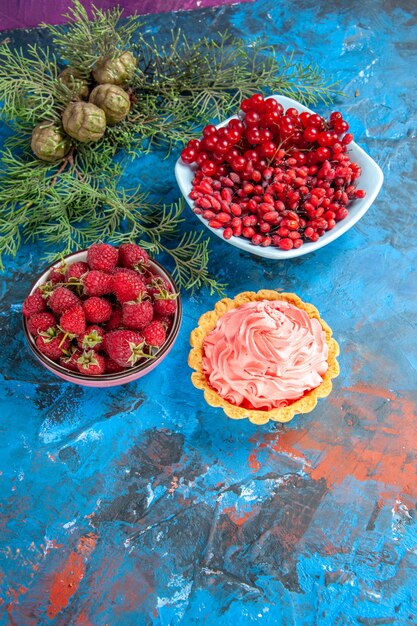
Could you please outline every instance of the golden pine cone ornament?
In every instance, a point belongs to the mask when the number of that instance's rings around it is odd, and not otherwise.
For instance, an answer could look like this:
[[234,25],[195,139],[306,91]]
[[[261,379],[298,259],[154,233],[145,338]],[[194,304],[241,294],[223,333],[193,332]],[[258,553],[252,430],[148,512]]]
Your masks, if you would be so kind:
[[87,143],[97,141],[103,137],[106,127],[106,119],[104,111],[92,103],[80,102],[69,103],[62,116],[63,127],[66,133],[78,141]]
[[65,68],[58,77],[58,78],[67,88],[83,100],[87,100],[89,95],[89,87],[88,82],[77,73],[77,71],[70,67]]
[[129,112],[130,108],[130,99],[128,94],[120,86],[108,83],[96,86],[90,94],[89,101],[104,111],[106,119],[107,125],[111,126],[123,120]]
[[32,132],[31,144],[31,148],[36,157],[44,161],[51,162],[60,160],[66,156],[70,150],[71,146],[71,140],[60,128],[50,121],[44,121],[37,125]]
[[125,85],[131,81],[135,73],[137,64],[137,60],[131,52],[127,51],[114,59],[110,59],[100,62],[93,71],[93,76],[96,82],[100,84],[105,84],[109,83],[117,85]]

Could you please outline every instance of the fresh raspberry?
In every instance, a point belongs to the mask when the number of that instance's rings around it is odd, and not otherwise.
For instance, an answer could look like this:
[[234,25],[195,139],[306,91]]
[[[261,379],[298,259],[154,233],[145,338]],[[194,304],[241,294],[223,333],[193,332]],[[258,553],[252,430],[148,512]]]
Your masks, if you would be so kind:
[[140,330],[144,328],[150,323],[153,317],[153,308],[152,303],[148,300],[140,302],[127,302],[123,304],[122,311],[122,321],[124,326],[131,329]]
[[77,361],[78,369],[79,372],[85,375],[92,376],[102,375],[105,371],[105,360],[104,356],[99,354],[93,350],[90,350],[81,354]]
[[80,304],[80,301],[76,294],[75,294],[70,290],[66,287],[61,286],[56,288],[52,293],[49,298],[49,306],[55,314],[60,315],[69,310]]
[[44,312],[47,308],[45,299],[44,299],[42,291],[37,287],[32,294],[26,297],[23,303],[22,310],[23,315],[27,318],[31,317],[33,314],[38,313]]
[[139,276],[144,282],[145,278],[141,275],[139,275],[137,271],[127,268],[118,266],[112,271],[113,276],[117,274],[127,274],[133,276]]
[[171,297],[161,298],[155,297],[155,301],[154,306],[155,313],[157,313],[162,316],[167,316],[172,315],[176,312],[177,308],[177,300]]
[[112,315],[110,319],[107,323],[106,326],[106,332],[113,330],[118,329],[122,327],[122,309],[120,305],[116,305],[113,310]]
[[72,371],[77,372],[79,371],[77,361],[83,353],[79,349],[74,349],[70,352],[60,357],[59,362],[62,366]]
[[160,321],[155,320],[146,326],[142,333],[146,343],[152,347],[161,347],[166,339],[166,333],[165,329],[163,325]]
[[117,373],[123,371],[125,368],[117,363],[112,359],[109,357],[105,357],[105,369],[106,373],[110,374],[113,373]]
[[45,332],[50,328],[56,325],[56,321],[54,316],[48,312],[41,313],[36,313],[29,318],[27,323],[27,327],[30,334],[34,336],[40,333]]
[[112,307],[110,303],[103,298],[93,296],[89,298],[85,301],[83,303],[85,315],[88,322],[97,323],[103,323],[107,321],[111,318],[112,312]]
[[104,348],[110,358],[123,367],[131,367],[137,363],[140,359],[150,357],[144,351],[145,345],[143,337],[141,334],[132,330],[116,330],[106,334],[103,342]]
[[67,267],[66,263],[62,263],[61,265],[54,267],[51,269],[49,274],[48,279],[50,281],[54,284],[65,282],[65,272],[66,274]]
[[100,326],[96,325],[91,325],[86,328],[84,333],[80,334],[77,340],[77,343],[80,349],[85,350],[99,350],[101,349],[104,336],[104,330]]
[[89,271],[89,267],[87,263],[80,261],[81,262],[76,262],[68,266],[65,276],[66,281],[68,282],[72,279],[79,280],[85,273]]
[[172,316],[162,316],[157,313],[154,312],[154,320],[159,321],[164,327],[167,334],[171,329],[173,324],[173,321]]
[[92,244],[87,253],[87,262],[91,270],[100,270],[106,272],[111,272],[117,264],[118,260],[118,252],[117,248],[105,243]]
[[45,333],[38,335],[36,341],[36,345],[39,351],[53,361],[58,361],[65,351],[69,350],[70,340],[62,333],[60,333],[56,327],[50,329]]
[[58,287],[58,284],[51,283],[53,282],[49,280],[43,284],[42,283],[39,287],[39,291],[40,290],[44,299],[48,302],[48,299],[56,288]]
[[113,292],[120,303],[137,300],[140,294],[146,294],[146,286],[138,274],[132,272],[126,273],[122,272],[118,272],[113,275]]
[[142,248],[136,244],[132,243],[124,243],[119,248],[119,264],[124,267],[134,269],[139,269],[147,265],[149,261],[149,257],[147,252]]
[[158,296],[163,297],[172,293],[172,288],[170,284],[165,279],[158,275],[149,275],[145,280],[148,292],[152,297]]
[[77,306],[67,311],[61,316],[59,325],[62,331],[71,335],[78,336],[85,332],[86,328],[86,320],[84,311],[81,305],[77,305]]
[[112,292],[113,278],[112,276],[102,271],[98,270],[90,270],[83,278],[83,282],[85,294],[91,296],[102,296],[108,294]]

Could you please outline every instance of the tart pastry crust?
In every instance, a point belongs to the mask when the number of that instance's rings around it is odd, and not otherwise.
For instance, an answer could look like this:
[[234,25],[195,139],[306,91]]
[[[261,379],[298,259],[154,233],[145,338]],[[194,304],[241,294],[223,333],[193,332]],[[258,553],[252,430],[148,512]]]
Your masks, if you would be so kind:
[[[222,408],[228,417],[235,419],[247,418],[253,423],[259,425],[265,424],[270,420],[281,422],[289,422],[296,414],[307,413],[314,409],[319,398],[327,397],[332,389],[332,379],[339,375],[339,366],[337,360],[339,353],[339,345],[332,336],[332,330],[320,316],[318,311],[313,305],[303,302],[295,293],[282,293],[272,290],[261,290],[257,292],[242,292],[233,299],[225,298],[217,302],[213,311],[208,311],[200,317],[197,328],[193,330],[190,337],[191,349],[188,360],[189,365],[194,371],[191,378],[195,387],[203,390],[205,399],[210,406]],[[220,317],[226,313],[248,302],[265,300],[283,300],[305,311],[310,318],[316,318],[323,329],[328,347],[328,368],[320,385],[286,407],[264,410],[248,409],[231,404],[210,387],[203,370],[203,345],[205,338],[215,327]]]

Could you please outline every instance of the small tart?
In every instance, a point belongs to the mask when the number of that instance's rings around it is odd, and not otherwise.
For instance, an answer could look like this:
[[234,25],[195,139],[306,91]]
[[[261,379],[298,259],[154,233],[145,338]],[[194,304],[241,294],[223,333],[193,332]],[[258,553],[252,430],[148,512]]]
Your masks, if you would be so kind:
[[[332,332],[328,325],[322,320],[316,308],[312,304],[304,303],[297,295],[290,293],[281,293],[271,290],[261,290],[257,292],[242,292],[233,299],[225,298],[216,303],[214,311],[210,311],[201,316],[198,326],[191,334],[190,340],[192,348],[189,355],[189,366],[195,370],[192,375],[192,381],[195,387],[204,390],[204,397],[208,404],[215,407],[221,407],[228,416],[234,419],[248,418],[251,422],[260,425],[266,423],[270,420],[284,422],[291,420],[296,414],[310,412],[315,408],[318,398],[327,396],[332,388],[332,381],[339,373],[339,368],[336,358],[339,353],[339,346],[332,336]],[[268,409],[245,408],[231,403],[210,386],[204,367],[205,354],[204,349],[204,344],[207,337],[216,327],[220,319],[223,315],[248,303],[257,301],[283,301],[305,312],[310,319],[315,318],[319,323],[323,331],[328,350],[327,362],[328,368],[322,375],[320,384],[295,400],[289,400],[286,405]]]

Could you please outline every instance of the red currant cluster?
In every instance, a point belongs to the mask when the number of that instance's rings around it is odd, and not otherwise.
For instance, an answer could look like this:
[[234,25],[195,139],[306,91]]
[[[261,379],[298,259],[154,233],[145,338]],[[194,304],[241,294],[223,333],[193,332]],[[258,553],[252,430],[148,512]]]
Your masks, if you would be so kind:
[[244,236],[255,245],[276,246],[284,250],[300,247],[306,241],[315,241],[348,215],[347,207],[354,198],[364,198],[365,192],[356,188],[355,182],[362,173],[359,165],[351,161],[347,153],[348,145],[354,138],[340,112],[333,112],[328,122],[318,114],[300,113],[294,108],[284,109],[275,99],[256,94],[242,101],[240,117],[233,119],[225,126],[218,129],[213,125],[205,126],[202,140],[190,140],[180,156],[185,164],[197,163],[197,168],[190,196],[195,202],[194,212],[208,220],[211,227],[222,229],[224,238],[229,239],[233,236]]

